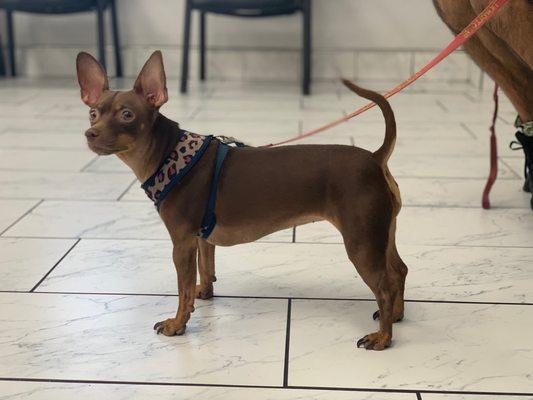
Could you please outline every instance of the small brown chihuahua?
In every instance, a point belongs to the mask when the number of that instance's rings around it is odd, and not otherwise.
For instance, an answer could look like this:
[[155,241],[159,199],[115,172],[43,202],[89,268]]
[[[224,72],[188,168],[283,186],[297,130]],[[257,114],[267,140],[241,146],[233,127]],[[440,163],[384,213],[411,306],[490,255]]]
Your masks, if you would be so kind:
[[[131,168],[156,206],[173,242],[173,259],[178,277],[179,306],[175,317],[155,324],[153,329],[168,336],[183,334],[194,307],[195,296],[206,300],[212,297],[215,278],[214,254],[216,245],[229,246],[254,241],[273,232],[314,221],[327,220],[342,233],[348,256],[365,282],[375,295],[379,308],[373,317],[380,320],[379,331],[362,337],[356,344],[367,349],[381,350],[391,345],[393,322],[402,320],[404,312],[404,287],[407,268],[398,253],[395,242],[396,219],[401,207],[399,190],[387,166],[396,139],[396,126],[393,112],[387,100],[377,93],[360,88],[348,81],[343,83],[359,95],[375,102],[381,109],[386,122],[385,141],[375,153],[352,146],[330,145],[305,145],[264,148],[251,147],[231,148],[217,138],[197,135],[182,130],[177,123],[166,118],[158,111],[168,98],[162,54],[156,50],[147,61],[130,91],[110,91],[105,71],[91,55],[81,52],[77,58],[77,73],[83,102],[90,107],[90,128],[85,133],[90,149],[100,155],[115,154]],[[197,286],[197,267],[201,280]],[[206,214],[208,229],[204,230]]]

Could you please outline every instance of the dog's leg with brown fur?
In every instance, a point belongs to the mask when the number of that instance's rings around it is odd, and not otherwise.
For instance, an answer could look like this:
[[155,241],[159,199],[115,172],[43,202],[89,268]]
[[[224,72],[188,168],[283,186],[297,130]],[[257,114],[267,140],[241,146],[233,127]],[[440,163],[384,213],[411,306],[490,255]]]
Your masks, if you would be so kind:
[[202,239],[198,239],[198,269],[200,277],[200,283],[196,287],[196,297],[202,299],[208,299],[213,297],[213,284],[216,280],[215,271],[215,261],[214,257],[215,253],[215,246]]
[[[374,315],[374,319],[380,318],[380,328],[378,332],[367,335],[357,342],[357,346],[363,346],[367,349],[380,350],[390,346],[392,335],[392,323],[402,319],[404,314],[404,291],[407,268],[401,259],[397,251],[395,242],[396,218],[401,208],[401,199],[398,186],[388,169],[387,162],[393,150],[396,136],[396,126],[393,112],[385,98],[377,93],[360,88],[347,80],[342,81],[350,89],[359,95],[375,102],[381,108],[386,124],[386,131],[384,144],[373,154],[381,168],[383,175],[374,177],[376,181],[383,180],[384,185],[378,185],[366,193],[370,197],[367,201],[377,205],[372,209],[373,215],[367,214],[365,220],[358,219],[356,213],[352,216],[343,214],[340,218],[336,218],[336,225],[342,234],[348,255],[360,275],[375,295],[379,309]],[[390,202],[377,201],[389,196]],[[348,205],[342,209],[349,209]],[[381,202],[381,208],[377,207]]]
[[195,293],[196,285],[196,274],[197,268],[196,261],[198,249],[196,238],[184,237],[181,241],[174,241],[173,258],[178,277],[179,306],[175,317],[156,323],[154,328],[158,334],[162,333],[167,336],[181,335],[185,332],[186,324],[194,310]]
[[[368,234],[367,238],[349,237],[350,233],[341,227],[348,256],[356,268],[359,274],[375,295],[378,304],[380,317],[380,327],[379,331],[365,336],[357,342],[357,347],[363,346],[367,349],[378,350],[382,350],[390,346],[392,335],[393,312],[394,300],[396,297],[395,286],[391,277],[390,270],[387,266],[387,232],[375,232],[379,228],[378,224],[368,225],[364,232]],[[359,226],[359,233],[361,233],[361,226]]]
[[[388,256],[388,265],[387,265],[389,274],[392,278],[391,283],[394,287],[393,292],[394,290],[395,296],[393,302],[393,322],[399,322],[403,320],[404,316],[404,300],[405,282],[408,271],[408,268],[399,255],[395,242],[396,217],[391,225],[389,236],[389,244],[387,252]],[[376,320],[380,318],[380,311],[378,310],[373,315],[373,319]]]
[[[395,241],[396,225],[396,217],[391,225],[389,236],[389,247],[387,251],[388,255],[389,265],[388,263],[389,274],[393,277],[392,282],[394,286],[394,291],[396,295],[394,299],[393,312],[393,322],[398,322],[404,319],[404,300],[405,282],[408,271],[408,268],[401,258],[398,252]],[[372,316],[376,321],[380,316],[379,310]]]
[[[394,116],[389,104],[383,97],[375,93],[361,88],[347,80],[343,80],[344,84],[351,90],[360,95],[373,101],[379,105],[385,118],[387,131],[384,145],[375,154],[380,161],[381,166],[391,200],[392,214],[390,223],[386,224],[389,228],[387,233],[380,232],[383,239],[387,244],[383,252],[386,256],[386,262],[385,271],[376,272],[386,277],[364,276],[365,272],[358,271],[378,299],[379,310],[373,314],[373,319],[380,319],[382,324],[380,331],[387,331],[389,315],[382,319],[383,309],[388,307],[388,292],[392,293],[392,305],[391,323],[401,321],[404,316],[404,294],[405,282],[408,269],[398,253],[395,242],[396,226],[396,220],[401,208],[401,200],[399,188],[388,168],[387,161],[392,151],[396,135],[396,128]],[[347,250],[351,260],[357,267],[357,262],[362,256],[353,251],[353,245],[347,246]],[[369,237],[375,236],[378,226],[369,229]],[[372,265],[380,265],[381,261],[376,259]],[[345,243],[350,243],[349,238],[345,238]],[[383,215],[387,214],[384,210]]]

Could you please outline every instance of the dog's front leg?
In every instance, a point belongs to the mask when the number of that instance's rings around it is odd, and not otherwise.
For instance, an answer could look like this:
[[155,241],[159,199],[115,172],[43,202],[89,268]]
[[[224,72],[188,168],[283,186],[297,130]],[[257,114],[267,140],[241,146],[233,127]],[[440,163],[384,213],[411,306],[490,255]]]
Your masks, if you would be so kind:
[[214,257],[215,251],[215,246],[202,239],[198,239],[198,269],[200,277],[200,284],[196,286],[196,297],[202,299],[208,299],[213,297],[213,284],[216,280],[215,271],[215,261]]
[[195,293],[196,283],[196,266],[197,244],[196,239],[186,240],[174,245],[173,252],[173,259],[177,273],[178,281],[179,306],[175,318],[170,318],[164,321],[157,322],[154,327],[157,333],[162,333],[167,336],[181,335],[185,332],[186,324],[194,310]]

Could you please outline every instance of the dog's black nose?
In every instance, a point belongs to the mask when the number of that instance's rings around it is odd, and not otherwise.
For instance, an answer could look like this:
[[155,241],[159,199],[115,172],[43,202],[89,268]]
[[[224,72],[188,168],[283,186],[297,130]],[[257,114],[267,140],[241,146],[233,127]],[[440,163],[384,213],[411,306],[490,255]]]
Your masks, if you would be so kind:
[[90,129],[85,132],[85,137],[86,135],[87,139],[94,139],[99,136],[98,132],[92,129]]

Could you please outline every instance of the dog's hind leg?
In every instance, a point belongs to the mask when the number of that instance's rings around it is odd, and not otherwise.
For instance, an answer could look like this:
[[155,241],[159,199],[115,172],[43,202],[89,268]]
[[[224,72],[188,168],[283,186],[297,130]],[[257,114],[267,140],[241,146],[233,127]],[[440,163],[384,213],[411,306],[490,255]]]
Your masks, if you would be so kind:
[[393,309],[394,300],[396,297],[396,286],[393,284],[390,270],[387,266],[387,261],[388,233],[385,229],[377,229],[383,232],[376,232],[375,229],[358,229],[357,235],[342,229],[341,228],[348,256],[363,280],[369,287],[375,295],[379,307],[380,319],[380,327],[379,331],[365,336],[356,342],[358,347],[363,346],[367,349],[378,350],[382,350],[390,346],[392,337]]
[[[401,258],[398,252],[395,241],[396,219],[395,217],[393,222],[391,225],[389,237],[388,258],[388,267],[389,275],[391,278],[391,283],[394,287],[395,297],[393,303],[393,322],[398,322],[402,320],[404,316],[404,298],[405,282],[408,271],[408,268]],[[380,312],[379,310],[374,313],[373,318],[375,320],[380,318]]]
[[202,299],[208,299],[213,297],[214,290],[213,289],[213,284],[216,280],[215,271],[215,246],[202,239],[198,239],[198,269],[200,277],[200,282],[196,287],[196,297]]

